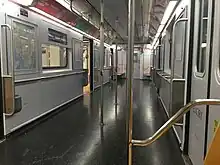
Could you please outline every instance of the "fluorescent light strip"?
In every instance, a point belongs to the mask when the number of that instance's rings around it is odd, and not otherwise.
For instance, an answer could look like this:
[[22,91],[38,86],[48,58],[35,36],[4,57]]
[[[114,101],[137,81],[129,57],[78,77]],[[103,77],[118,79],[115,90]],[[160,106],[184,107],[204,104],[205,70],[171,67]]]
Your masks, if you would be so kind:
[[13,0],[14,2],[25,6],[30,6],[33,2],[33,0]]
[[[100,42],[101,41],[96,38],[76,28],[66,23],[65,22],[58,19],[53,16],[49,15],[51,14],[46,13],[43,11],[39,9],[34,7],[31,7],[29,8],[36,12],[43,15],[44,16],[45,16],[44,19],[46,19],[45,17],[50,18],[46,20],[48,21],[59,26],[60,26],[60,24],[69,28],[81,34],[82,35],[83,35],[96,41],[100,43]],[[107,47],[110,47],[110,45],[106,43],[103,44]]]
[[[61,5],[70,11],[71,11],[70,6],[70,2],[69,5],[66,1],[62,0],[57,0],[55,1],[61,4]],[[73,7],[73,9],[72,7],[73,11],[77,13],[78,15],[83,16],[82,13],[77,10]],[[85,18],[84,17],[84,19],[85,19]]]
[[158,29],[157,32],[157,33],[161,33],[163,31],[164,25],[161,24]]
[[158,28],[157,32],[155,36],[154,40],[152,44],[152,46],[153,48],[156,43],[160,35],[163,31],[165,25],[169,19],[171,14],[177,3],[177,1],[170,1],[165,11],[161,22],[159,27]]
[[166,23],[168,20],[171,14],[177,3],[177,1],[170,1],[165,11],[162,19],[161,24],[166,24]]

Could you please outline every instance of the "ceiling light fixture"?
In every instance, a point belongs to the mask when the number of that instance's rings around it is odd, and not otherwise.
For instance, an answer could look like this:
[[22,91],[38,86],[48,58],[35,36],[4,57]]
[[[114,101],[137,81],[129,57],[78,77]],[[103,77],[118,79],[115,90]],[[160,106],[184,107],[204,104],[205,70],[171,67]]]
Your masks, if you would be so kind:
[[167,6],[165,11],[161,22],[159,27],[158,28],[156,35],[155,34],[154,40],[152,44],[153,47],[156,43],[161,33],[163,32],[165,24],[166,24],[170,17],[173,11],[176,6],[177,2],[176,0],[171,0]]
[[24,6],[31,6],[32,5],[34,0],[13,0],[13,2],[15,2]]
[[173,11],[173,10],[175,7],[177,3],[177,1],[170,1],[169,4],[168,4],[163,16],[161,23],[162,24],[166,24],[166,23],[170,17],[170,16]]

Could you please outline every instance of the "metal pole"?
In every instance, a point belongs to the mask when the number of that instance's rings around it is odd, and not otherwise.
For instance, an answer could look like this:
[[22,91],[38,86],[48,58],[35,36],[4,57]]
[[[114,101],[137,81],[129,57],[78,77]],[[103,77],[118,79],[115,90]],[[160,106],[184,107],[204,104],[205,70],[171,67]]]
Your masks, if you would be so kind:
[[127,97],[129,109],[129,123],[128,138],[129,142],[128,161],[128,165],[132,165],[132,136],[133,118],[133,93],[132,89],[133,83],[133,63],[134,45],[134,37],[135,33],[134,29],[135,21],[135,0],[129,0],[128,9],[129,9],[128,23],[128,31],[129,29],[128,36],[128,74],[128,84],[127,82],[128,90]]
[[104,65],[104,61],[105,57],[104,59],[105,54],[104,49],[104,0],[100,0],[101,13],[99,14],[101,14],[100,27],[100,68],[101,84],[101,104],[100,111],[101,109],[100,116],[100,125],[104,125],[103,119],[103,115],[104,101],[104,97],[103,99],[104,94],[103,83],[103,75]]
[[116,48],[115,52],[116,50],[115,55],[115,74],[116,78],[115,83],[115,90],[116,88],[115,93],[115,105],[119,104],[117,103],[118,91],[118,45],[117,36],[116,38]]

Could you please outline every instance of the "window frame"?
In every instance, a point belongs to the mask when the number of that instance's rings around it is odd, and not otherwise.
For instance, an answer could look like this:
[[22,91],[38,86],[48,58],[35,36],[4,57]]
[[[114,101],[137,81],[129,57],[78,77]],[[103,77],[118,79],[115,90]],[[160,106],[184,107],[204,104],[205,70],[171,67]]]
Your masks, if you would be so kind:
[[49,45],[56,46],[61,48],[65,48],[67,50],[66,53],[66,65],[64,66],[55,66],[47,67],[43,67],[42,60],[42,49],[41,51],[41,63],[42,65],[41,66],[42,70],[46,70],[61,69],[68,69],[69,61],[69,48],[65,46],[61,45],[59,45],[48,43],[44,44],[46,43],[42,43],[41,46],[41,50],[42,48],[42,44],[43,45],[51,46]]
[[[15,67],[15,64],[13,70],[14,70],[15,76],[25,75],[30,74],[34,74],[38,72],[39,68],[39,64],[38,60],[39,62],[38,51],[38,43],[37,39],[38,35],[37,32],[38,34],[38,26],[34,24],[20,20],[10,17],[9,17],[11,21],[10,22],[12,26],[13,31],[12,35],[13,39],[12,43],[13,49],[13,57],[14,63],[16,62],[15,57],[14,51],[15,47],[14,40],[14,33],[13,24],[15,23],[23,25],[29,27],[33,28],[35,35],[34,33],[35,45],[33,50],[35,51],[35,66],[36,64],[35,68],[29,69],[21,69],[17,70]],[[29,44],[29,46],[31,46],[31,42],[28,42]],[[29,41],[30,38],[28,38],[28,41]],[[31,50],[30,48],[29,52]]]
[[[206,72],[206,63],[207,57],[206,59],[207,51],[207,43],[208,41],[207,38],[205,43],[203,43],[203,35],[204,29],[203,24],[204,26],[204,20],[208,21],[207,22],[206,24],[207,28],[207,35],[208,33],[208,26],[209,18],[208,20],[209,14],[208,12],[207,15],[208,13],[207,17],[204,17],[204,5],[205,0],[199,0],[200,6],[198,17],[199,21],[198,28],[198,34],[197,43],[196,59],[195,72],[195,76],[201,78],[203,78],[205,76]],[[204,64],[203,68],[204,68],[202,72],[198,70],[201,70],[201,68],[198,68],[198,65],[202,65],[202,59],[201,61],[202,54],[203,50],[202,52],[203,47],[201,46],[204,44],[206,44],[205,51]],[[208,4],[209,6],[209,3]]]

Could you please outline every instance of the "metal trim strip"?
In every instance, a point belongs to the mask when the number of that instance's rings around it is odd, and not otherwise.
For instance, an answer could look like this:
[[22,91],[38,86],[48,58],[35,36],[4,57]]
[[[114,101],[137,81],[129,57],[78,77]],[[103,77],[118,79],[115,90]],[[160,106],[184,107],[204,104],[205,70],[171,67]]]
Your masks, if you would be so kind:
[[21,83],[25,83],[29,82],[42,80],[49,79],[57,78],[62,77],[74,75],[78,74],[82,74],[86,72],[84,71],[80,72],[78,72],[63,74],[49,76],[44,76],[36,78],[25,79],[21,80],[16,80],[15,82],[16,84]]

